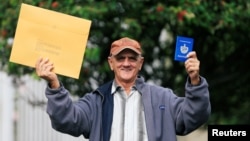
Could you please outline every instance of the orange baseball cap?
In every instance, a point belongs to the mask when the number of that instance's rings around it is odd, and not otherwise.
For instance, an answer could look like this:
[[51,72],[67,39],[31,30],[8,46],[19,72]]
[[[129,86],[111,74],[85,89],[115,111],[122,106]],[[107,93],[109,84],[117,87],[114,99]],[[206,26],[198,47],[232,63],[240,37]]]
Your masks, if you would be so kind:
[[127,37],[124,37],[120,39],[115,41],[111,44],[110,55],[116,55],[118,54],[125,49],[129,49],[141,55],[142,54],[142,50],[140,44],[139,45],[138,41],[135,40]]

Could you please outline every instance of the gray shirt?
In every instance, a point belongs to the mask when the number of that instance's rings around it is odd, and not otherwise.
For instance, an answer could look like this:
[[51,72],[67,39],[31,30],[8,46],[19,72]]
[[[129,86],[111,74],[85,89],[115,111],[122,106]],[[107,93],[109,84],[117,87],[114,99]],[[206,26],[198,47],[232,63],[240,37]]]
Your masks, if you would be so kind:
[[113,120],[111,130],[111,136],[110,141],[148,141],[146,128],[145,121],[144,109],[142,103],[142,97],[140,93],[138,91],[134,85],[131,89],[131,93],[127,95],[123,88],[113,83],[112,88],[112,93],[114,96],[114,107]]

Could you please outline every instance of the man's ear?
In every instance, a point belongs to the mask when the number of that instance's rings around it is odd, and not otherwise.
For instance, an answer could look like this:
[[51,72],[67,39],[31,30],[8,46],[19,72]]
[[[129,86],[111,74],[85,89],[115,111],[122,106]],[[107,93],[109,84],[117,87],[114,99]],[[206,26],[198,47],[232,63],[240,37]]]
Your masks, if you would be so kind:
[[111,57],[108,57],[108,61],[110,69],[111,69],[113,72],[112,61]]
[[144,62],[144,57],[141,57],[141,61],[140,59],[141,63],[140,61],[140,66],[139,70],[141,70]]

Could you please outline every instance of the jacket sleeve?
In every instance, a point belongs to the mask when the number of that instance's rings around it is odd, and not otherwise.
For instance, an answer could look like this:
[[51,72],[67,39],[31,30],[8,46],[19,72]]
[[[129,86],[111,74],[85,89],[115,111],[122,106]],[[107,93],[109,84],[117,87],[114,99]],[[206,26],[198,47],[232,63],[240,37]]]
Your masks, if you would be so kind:
[[206,80],[202,77],[201,76],[201,81],[199,85],[194,86],[187,80],[185,87],[185,97],[179,98],[180,97],[175,97],[172,104],[174,104],[174,110],[173,108],[175,118],[176,132],[179,135],[185,135],[193,131],[199,127],[207,121],[211,113],[211,108],[209,96],[208,84]]
[[87,94],[82,98],[76,102],[73,102],[71,98],[70,97],[70,93],[61,85],[61,87],[57,89],[50,89],[49,85],[46,89],[46,96],[48,100],[47,107],[47,112],[51,120],[52,127],[56,130],[65,133],[69,134],[73,136],[79,136],[82,134],[86,137],[88,137],[91,126],[91,120],[93,115],[92,108],[93,108],[90,101],[91,101],[91,97]]

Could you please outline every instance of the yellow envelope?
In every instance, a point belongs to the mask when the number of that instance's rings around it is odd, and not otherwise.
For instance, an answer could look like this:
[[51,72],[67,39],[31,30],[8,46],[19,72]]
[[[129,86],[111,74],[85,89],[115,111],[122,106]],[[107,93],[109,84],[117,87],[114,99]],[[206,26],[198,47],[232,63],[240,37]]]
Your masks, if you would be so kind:
[[91,22],[92,21],[84,19],[61,13],[49,10],[43,8],[37,7],[22,3],[19,15],[13,46],[11,51],[10,60],[11,62],[31,67],[35,67],[36,62],[39,57],[49,58],[49,60],[53,62],[55,67],[54,72],[58,74],[78,79],[80,72],[84,56],[84,54],[90,30]]

